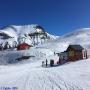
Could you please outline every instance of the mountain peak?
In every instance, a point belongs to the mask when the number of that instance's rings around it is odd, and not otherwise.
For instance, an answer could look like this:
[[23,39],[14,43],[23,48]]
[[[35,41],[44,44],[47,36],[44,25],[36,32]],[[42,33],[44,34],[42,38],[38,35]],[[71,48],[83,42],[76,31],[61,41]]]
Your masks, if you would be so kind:
[[43,41],[43,43],[49,40],[52,40],[58,38],[56,36],[48,34],[44,29],[43,27],[37,24],[33,24],[29,25],[10,25],[5,27],[0,30],[0,40],[3,42],[0,42],[1,44],[4,43],[8,42],[9,44],[9,42],[12,43],[13,46],[13,42],[16,41],[18,43],[25,43],[23,42],[33,45],[37,45],[42,43]]

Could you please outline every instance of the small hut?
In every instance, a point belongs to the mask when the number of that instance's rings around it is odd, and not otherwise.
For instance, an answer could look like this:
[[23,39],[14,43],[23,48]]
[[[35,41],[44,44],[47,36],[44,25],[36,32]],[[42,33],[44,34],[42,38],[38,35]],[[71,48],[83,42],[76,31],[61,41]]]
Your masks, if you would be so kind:
[[86,50],[80,45],[69,45],[66,51],[68,54],[68,60],[71,61],[79,60],[83,59],[87,59],[87,50]]
[[26,44],[28,43],[21,43],[23,44],[19,44],[17,47],[17,50],[26,50],[30,48],[31,47],[33,46],[31,45]]
[[59,63],[62,64],[66,62],[67,62],[68,58],[68,52],[64,51],[65,52],[61,52],[59,55]]

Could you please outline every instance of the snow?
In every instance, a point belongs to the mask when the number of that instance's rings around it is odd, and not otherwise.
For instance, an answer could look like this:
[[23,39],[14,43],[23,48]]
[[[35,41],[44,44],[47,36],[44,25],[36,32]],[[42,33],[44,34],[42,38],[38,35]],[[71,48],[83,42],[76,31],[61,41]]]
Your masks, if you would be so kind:
[[[31,33],[35,33],[36,31],[35,27],[40,25],[36,24],[32,24],[30,25],[11,25],[4,28],[0,30],[0,33],[4,33],[11,37],[18,38],[18,36],[22,36],[26,34],[26,35]],[[47,33],[49,37],[50,35],[52,39],[55,39],[59,37],[57,36],[51,35]]]
[[[63,36],[55,40],[47,42],[47,43],[33,47],[28,50],[14,51],[4,51],[0,52],[0,88],[3,87],[3,88],[8,87],[12,88],[17,86],[18,90],[90,90],[90,69],[89,71],[90,65],[90,58],[88,59],[78,61],[74,62],[69,62],[59,66],[51,67],[42,67],[42,61],[48,60],[48,64],[50,60],[50,59],[54,59],[56,63],[59,58],[57,55],[54,55],[54,52],[60,52],[65,51],[69,44],[80,44],[86,48],[90,49],[89,48],[90,42],[90,29],[88,28],[83,28],[85,29],[81,29]],[[17,58],[21,58],[19,57],[24,56],[27,55],[27,56],[31,55],[36,57],[31,57],[30,59],[21,61],[19,62],[13,61]],[[8,63],[12,60],[12,64]],[[22,27],[18,27],[19,29]],[[19,35],[19,32],[18,33]]]
[[13,87],[18,87],[18,90],[90,90],[90,69],[89,71],[90,65],[90,59],[86,60],[83,60],[75,62],[71,62],[61,66],[50,68],[45,68],[41,67],[41,61],[31,62],[27,61],[23,63],[19,63],[14,65],[0,66],[0,87],[6,87],[4,86]]
[[78,29],[73,32],[71,32],[62,36],[61,36],[58,38],[54,40],[44,44],[44,45],[39,46],[39,47],[48,48],[57,52],[61,52],[65,51],[68,46],[68,45],[73,44],[79,44],[83,46],[84,48],[89,49],[90,47],[90,41],[89,43],[90,39],[90,28],[80,28],[82,29]]

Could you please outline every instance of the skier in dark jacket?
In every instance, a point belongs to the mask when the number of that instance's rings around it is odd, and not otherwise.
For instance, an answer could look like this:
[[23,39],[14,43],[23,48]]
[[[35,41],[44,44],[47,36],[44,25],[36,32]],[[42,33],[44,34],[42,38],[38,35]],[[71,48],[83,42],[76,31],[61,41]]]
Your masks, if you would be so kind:
[[48,62],[46,58],[46,60],[46,66],[47,68],[47,64]]

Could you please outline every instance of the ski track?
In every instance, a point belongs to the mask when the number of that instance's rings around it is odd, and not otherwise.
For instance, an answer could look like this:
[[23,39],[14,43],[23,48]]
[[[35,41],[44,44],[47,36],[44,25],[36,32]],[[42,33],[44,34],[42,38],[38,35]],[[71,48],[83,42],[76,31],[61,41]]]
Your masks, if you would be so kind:
[[[89,90],[90,88],[89,81],[87,82],[85,81],[89,79],[90,81],[89,75],[90,77],[90,72],[86,69],[89,68],[90,62],[89,60],[85,61],[81,60],[83,61],[81,61],[70,63],[56,67],[49,68],[45,68],[41,67],[41,63],[40,61],[36,62],[17,65],[7,66],[1,66],[0,69],[0,87],[5,86],[12,87],[16,87],[14,86],[18,87],[18,90]],[[82,79],[83,76],[83,81],[84,79],[86,84],[83,87],[84,82],[81,81],[81,83],[78,79],[78,78]],[[75,68],[78,66],[79,64],[79,68]],[[78,76],[76,77],[75,75],[74,77],[74,74]],[[77,74],[75,74],[76,72],[77,70]],[[86,74],[82,73],[85,72]],[[85,68],[85,69],[83,68],[84,66]],[[80,78],[79,75],[80,75],[81,75]],[[71,75],[69,74],[72,73]],[[75,76],[75,80],[74,79]],[[81,63],[83,64],[80,64]]]

